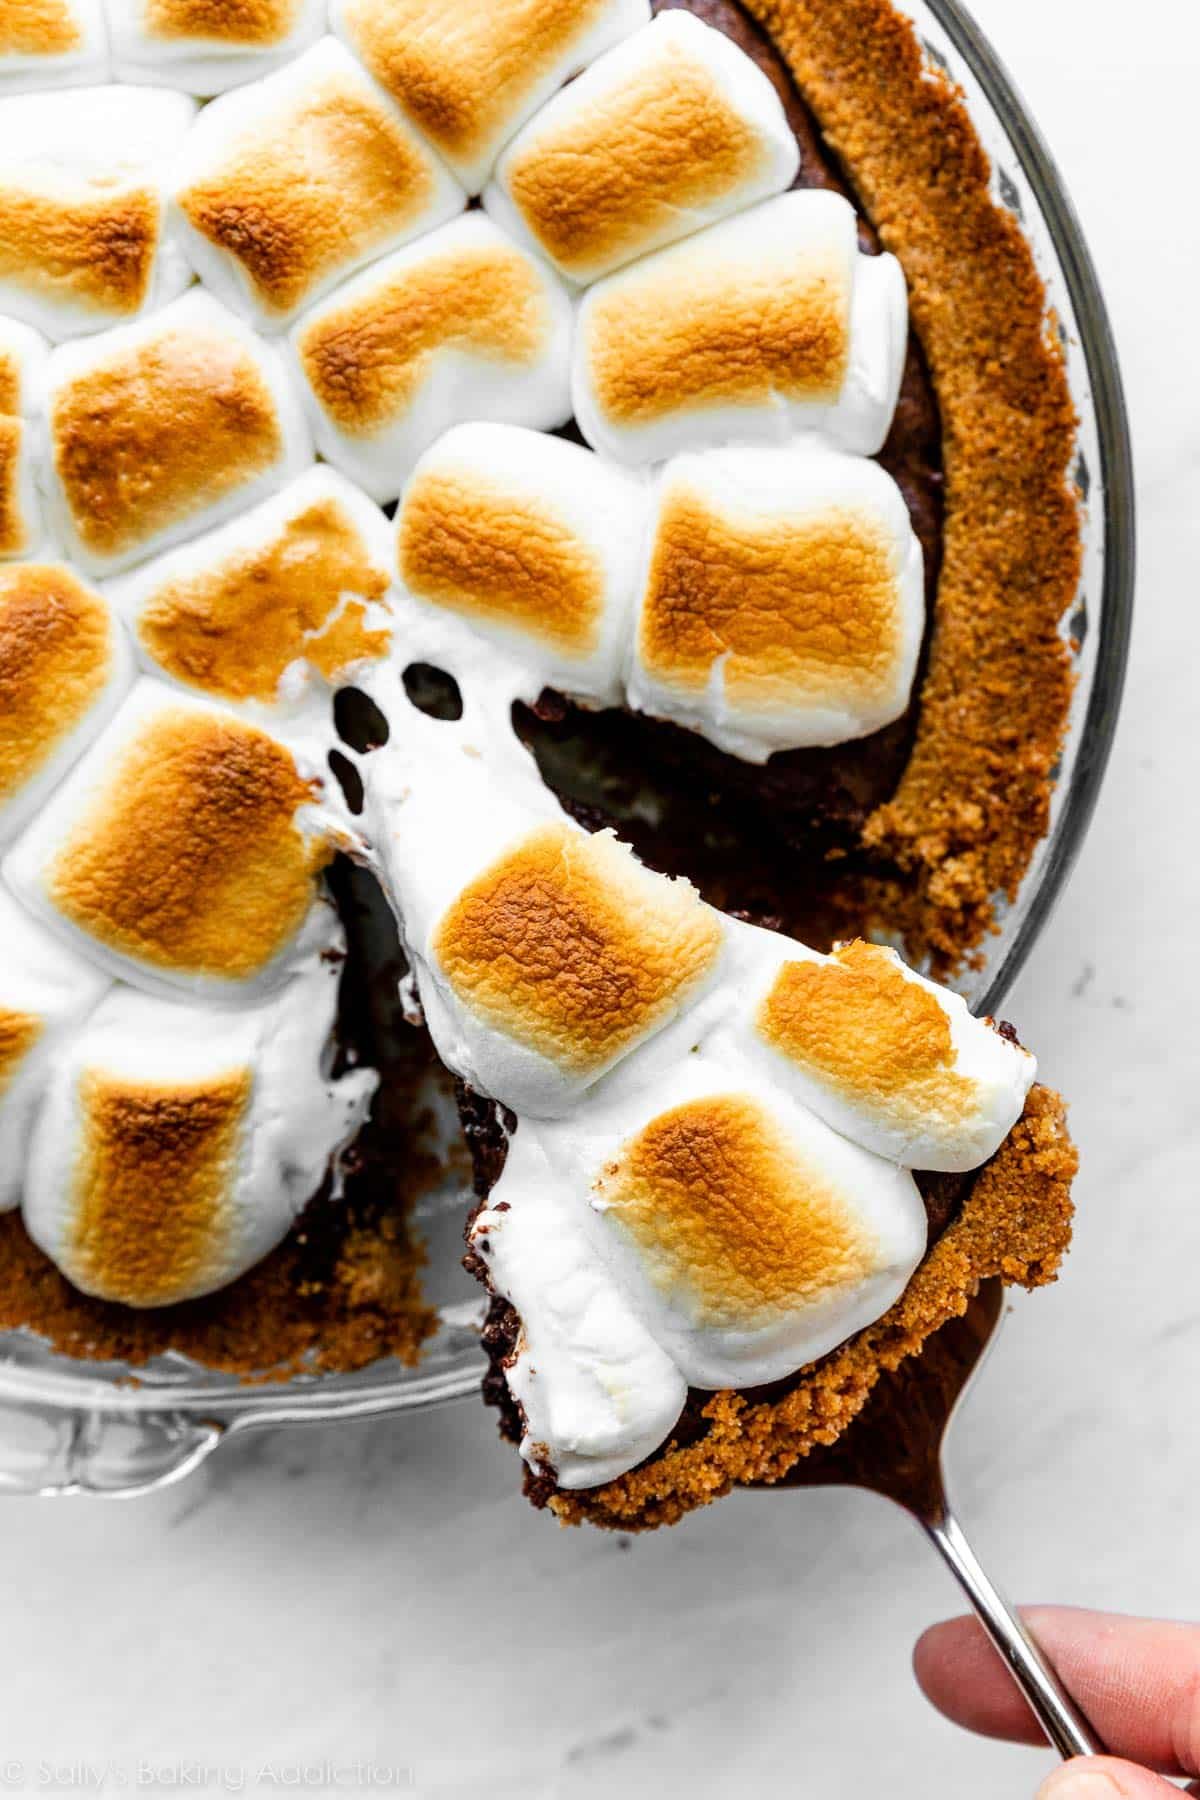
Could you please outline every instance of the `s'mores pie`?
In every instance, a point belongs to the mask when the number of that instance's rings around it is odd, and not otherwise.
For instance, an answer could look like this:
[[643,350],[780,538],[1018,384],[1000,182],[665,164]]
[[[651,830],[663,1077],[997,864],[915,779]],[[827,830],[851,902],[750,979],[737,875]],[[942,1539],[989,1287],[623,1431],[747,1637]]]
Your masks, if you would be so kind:
[[634,629],[628,698],[634,707],[700,731],[721,748],[756,763],[778,750],[838,743],[870,734],[901,716],[908,706],[924,629],[923,557],[902,496],[894,480],[875,463],[801,440],[789,448],[739,448],[680,456],[667,465],[658,488],[648,561]]
[[895,408],[907,345],[907,299],[903,275],[895,257],[860,253],[854,209],[840,195],[822,191],[797,191],[777,197],[656,253],[597,283],[585,296],[578,321],[573,372],[574,413],[588,443],[622,462],[655,462],[682,451],[730,441],[783,442],[798,431],[817,432],[839,447],[869,457],[883,446]]
[[36,482],[37,444],[37,418],[40,409],[46,352],[46,342],[33,329],[17,321],[0,317],[0,561],[20,556],[26,557],[38,548],[43,533],[42,506]]
[[[437,855],[432,844],[397,820],[397,854],[391,878],[427,1021],[442,1060],[476,1088],[534,1116],[561,1113],[615,1063],[666,1025],[713,982],[722,955],[724,924],[685,881],[672,881],[646,869],[609,833],[590,834],[564,818],[540,820],[515,837],[505,816],[503,795],[496,793],[486,815],[459,819],[464,844]],[[468,861],[475,865],[467,879],[459,880]]]
[[769,79],[731,39],[686,11],[669,11],[600,59],[545,106],[503,151],[483,203],[502,225],[527,238],[570,280],[583,284],[790,186],[800,154],[779,98]]
[[442,154],[472,194],[481,191],[499,150],[520,126],[561,85],[609,47],[650,20],[649,0],[491,0],[349,0],[332,0],[331,24]]
[[282,486],[312,462],[311,442],[292,383],[277,353],[211,297],[197,289],[142,321],[54,351],[48,365],[47,426],[50,500],[59,537],[72,556],[95,574],[115,573],[223,520]]
[[0,1211],[8,1211],[19,1203],[29,1142],[44,1087],[70,1033],[95,1005],[110,982],[91,962],[70,952],[0,888],[0,940],[5,948],[0,963]]
[[110,87],[0,98],[0,311],[27,322],[53,340],[97,331],[133,318],[181,292],[191,273],[165,220],[165,170],[191,124],[195,105],[183,95]]
[[[626,1470],[669,1435],[688,1386],[706,1390],[771,1383],[819,1357],[884,1312],[905,1286],[926,1247],[926,1213],[911,1174],[847,1141],[806,1109],[703,1051],[678,1060],[671,1075],[648,1084],[635,1056],[589,1096],[569,1121],[520,1121],[503,1173],[473,1225],[470,1239],[499,1291],[507,1293],[510,1270],[525,1291],[520,1306],[523,1336],[508,1378],[523,1404],[527,1429],[521,1452],[538,1472],[552,1469],[561,1488],[587,1488]],[[553,1330],[563,1296],[514,1269],[513,1256],[526,1254],[540,1274],[562,1239],[578,1241],[577,1257],[605,1298],[594,1309],[596,1331],[578,1325],[572,1345]],[[605,1375],[605,1365],[619,1356],[630,1313],[665,1358],[635,1390],[636,1406]],[[541,1251],[529,1245],[527,1204],[535,1214]]]
[[11,93],[105,81],[108,73],[108,44],[102,0],[0,0],[0,96]]
[[880,1155],[919,1169],[964,1173],[994,1154],[1018,1118],[1036,1074],[1036,1059],[1014,1040],[969,1013],[961,997],[909,969],[893,950],[859,940],[837,946],[829,957],[779,952],[769,976],[755,985],[750,1004],[750,1030],[768,1053],[772,1077],[837,1130]]
[[639,572],[649,492],[629,476],[569,441],[511,426],[467,423],[448,432],[424,454],[406,485],[396,517],[399,571],[406,591],[422,603],[458,615],[479,633],[511,650],[534,677],[531,685],[554,687],[605,706],[619,702],[631,609]]
[[267,732],[227,711],[144,680],[6,858],[3,875],[21,900],[103,967],[140,987],[239,1005],[280,984],[307,955],[320,928],[317,876],[333,855],[337,833],[319,809],[320,785],[301,771],[291,752]]
[[139,657],[149,670],[235,707],[285,716],[307,701],[316,683],[325,689],[351,680],[358,669],[386,655],[394,631],[390,600],[394,562],[389,524],[375,504],[331,469],[317,465],[288,485],[282,492],[216,530],[162,555],[109,585],[110,597],[130,626]]
[[28,1163],[23,1204],[25,1225],[37,1244],[81,1291],[132,1307],[158,1307],[196,1298],[234,1280],[277,1245],[328,1176],[366,1116],[377,1077],[361,1070],[331,1080],[328,1072],[340,963],[336,936],[328,931],[335,959],[316,959],[268,1004],[234,1013],[172,1003],[121,986],[112,991],[57,1061],[42,1107]]
[[188,254],[209,289],[265,331],[277,330],[365,263],[450,219],[466,205],[463,190],[390,100],[338,41],[327,37],[281,71],[204,109],[185,147],[175,178],[174,201]]
[[15,563],[0,566],[0,846],[12,840],[39,809],[58,782],[113,716],[134,680],[134,664],[128,640],[108,602],[62,563]]
[[382,503],[395,499],[420,454],[449,427],[469,419],[504,422],[545,430],[562,426],[570,416],[570,356],[573,310],[566,291],[553,272],[476,210],[373,264],[303,316],[290,335],[320,453]]
[[106,0],[114,75],[117,80],[170,86],[204,98],[265,75],[312,44],[325,29],[325,0]]

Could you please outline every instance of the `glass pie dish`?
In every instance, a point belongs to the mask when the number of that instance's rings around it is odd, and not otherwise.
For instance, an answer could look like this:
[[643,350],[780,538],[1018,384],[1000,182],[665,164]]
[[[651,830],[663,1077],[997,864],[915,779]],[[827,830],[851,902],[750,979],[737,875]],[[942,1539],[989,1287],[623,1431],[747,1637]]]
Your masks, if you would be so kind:
[[[1085,832],[1103,775],[1117,714],[1128,647],[1134,568],[1133,490],[1127,429],[1118,368],[1102,298],[1073,210],[1036,128],[978,28],[956,0],[910,0],[902,9],[912,18],[929,60],[959,84],[980,140],[991,159],[994,191],[1027,238],[1046,287],[1051,316],[1062,336],[1069,382],[1079,422],[1074,476],[1083,504],[1084,555],[1079,593],[1061,628],[1069,642],[1077,682],[1047,835],[1038,848],[1015,903],[998,903],[999,932],[987,942],[981,963],[956,983],[973,1008],[995,1013],[1052,910]],[[477,1391],[484,1365],[476,1334],[484,1303],[459,1264],[462,1222],[470,1202],[460,1185],[449,1183],[423,1201],[416,1216],[430,1248],[425,1290],[441,1321],[416,1369],[382,1360],[352,1375],[297,1376],[248,1384],[169,1355],[134,1371],[120,1363],[78,1362],[55,1354],[30,1332],[9,1333],[0,1344],[0,1491],[23,1494],[90,1493],[131,1496],[183,1477],[227,1438],[248,1429],[397,1414],[446,1403]]]

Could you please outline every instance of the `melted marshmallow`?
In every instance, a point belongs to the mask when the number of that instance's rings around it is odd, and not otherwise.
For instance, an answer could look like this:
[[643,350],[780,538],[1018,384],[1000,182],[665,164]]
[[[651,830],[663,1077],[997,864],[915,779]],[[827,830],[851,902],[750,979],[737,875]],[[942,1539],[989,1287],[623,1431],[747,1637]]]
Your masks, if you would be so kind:
[[19,1202],[26,1155],[42,1093],[72,1031],[97,1003],[109,980],[85,959],[70,952],[0,888],[0,940],[5,948],[0,964],[0,1211],[9,1210]]
[[11,563],[0,566],[0,667],[4,674],[5,700],[0,715],[0,846],[12,840],[38,812],[53,789],[110,720],[133,683],[134,663],[126,635],[106,600],[62,563]]
[[562,83],[650,18],[648,0],[487,0],[391,0],[383,7],[374,0],[332,0],[331,23],[423,133],[433,142],[472,193],[481,191],[501,146]]
[[102,0],[40,0],[31,6],[28,0],[0,0],[0,95],[96,83],[108,79],[108,45]]
[[387,655],[392,634],[393,555],[389,523],[375,504],[331,468],[318,464],[278,493],[220,528],[162,555],[109,585],[110,598],[129,623],[141,662],[152,672],[284,728],[298,722],[328,722],[331,688],[352,681],[361,668]]
[[106,86],[59,93],[26,94],[0,100],[0,311],[25,321],[54,340],[119,324],[165,302],[185,286],[191,274],[164,216],[166,168],[193,120],[195,105],[181,95]]
[[468,419],[492,420],[542,429],[557,428],[570,417],[569,376],[572,305],[553,272],[476,210],[372,265],[304,315],[290,336],[320,453],[382,503],[396,498],[421,453],[447,428]]
[[877,464],[801,439],[788,448],[742,448],[680,456],[668,464],[658,485],[649,556],[634,628],[628,694],[632,707],[698,730],[718,746],[749,761],[764,761],[775,750],[838,743],[874,732],[902,715],[909,702],[924,626],[923,557],[897,484]]
[[47,348],[41,335],[18,321],[0,317],[0,561],[28,556],[43,548],[43,508],[36,481],[38,424]]
[[620,704],[631,609],[641,561],[648,489],[577,445],[540,433],[509,426],[473,423],[449,431],[424,454],[406,485],[396,519],[399,573],[407,594],[426,607],[450,614],[508,651],[520,665],[531,688],[553,687],[601,705]]
[[671,10],[612,50],[550,101],[504,150],[483,201],[490,213],[548,257],[566,278],[588,283],[633,260],[788,187],[796,174],[800,152],[771,81],[731,39],[687,12]]
[[320,927],[316,876],[346,839],[335,818],[322,809],[318,770],[303,770],[281,741],[228,711],[144,679],[6,858],[2,873],[20,899],[105,969],[153,992],[183,993],[215,1003],[243,1004],[279,985],[308,956]]
[[367,1071],[329,1078],[341,941],[330,918],[324,926],[326,956],[314,958],[270,1003],[233,1014],[172,1003],[119,987],[106,998],[55,1065],[34,1136],[25,1182],[24,1218],[30,1235],[76,1287],[97,1297],[140,1308],[191,1300],[225,1285],[256,1263],[281,1241],[364,1121],[378,1078]]
[[111,574],[219,523],[283,485],[312,461],[312,448],[298,399],[277,352],[211,297],[197,288],[146,319],[84,341],[61,346],[49,357],[48,374],[49,496],[59,536],[73,558],[95,574]]
[[859,254],[854,209],[839,195],[811,190],[779,196],[630,265],[587,290],[576,331],[572,405],[581,430],[593,447],[625,463],[651,463],[687,450],[728,442],[784,442],[798,431],[817,432],[839,447],[868,456],[882,448],[894,412],[906,350],[907,292],[895,258]]
[[325,38],[282,70],[205,108],[185,147],[174,178],[174,205],[188,254],[209,289],[263,330],[277,331],[364,264],[450,219],[466,205],[463,190],[390,100],[336,39]]
[[206,97],[269,73],[316,40],[325,27],[325,0],[257,0],[250,6],[243,0],[106,0],[115,77],[123,81],[160,84]]

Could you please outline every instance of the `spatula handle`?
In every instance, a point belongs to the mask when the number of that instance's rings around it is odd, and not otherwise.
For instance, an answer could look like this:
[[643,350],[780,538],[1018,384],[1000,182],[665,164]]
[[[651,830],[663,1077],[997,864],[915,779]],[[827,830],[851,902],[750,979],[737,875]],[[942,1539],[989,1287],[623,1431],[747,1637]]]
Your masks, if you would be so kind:
[[953,1513],[947,1505],[938,1518],[918,1521],[941,1554],[974,1609],[987,1634],[1052,1745],[1065,1758],[1105,1754],[1104,1747],[1028,1631],[986,1575]]

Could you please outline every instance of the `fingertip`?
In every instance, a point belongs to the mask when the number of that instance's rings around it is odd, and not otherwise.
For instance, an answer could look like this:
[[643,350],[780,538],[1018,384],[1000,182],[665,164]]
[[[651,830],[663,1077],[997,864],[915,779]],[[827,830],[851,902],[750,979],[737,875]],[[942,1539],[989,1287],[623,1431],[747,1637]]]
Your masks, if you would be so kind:
[[1145,1769],[1111,1757],[1090,1757],[1072,1760],[1053,1772],[1039,1787],[1035,1800],[1162,1800],[1163,1796],[1177,1796],[1179,1791],[1171,1784]]

